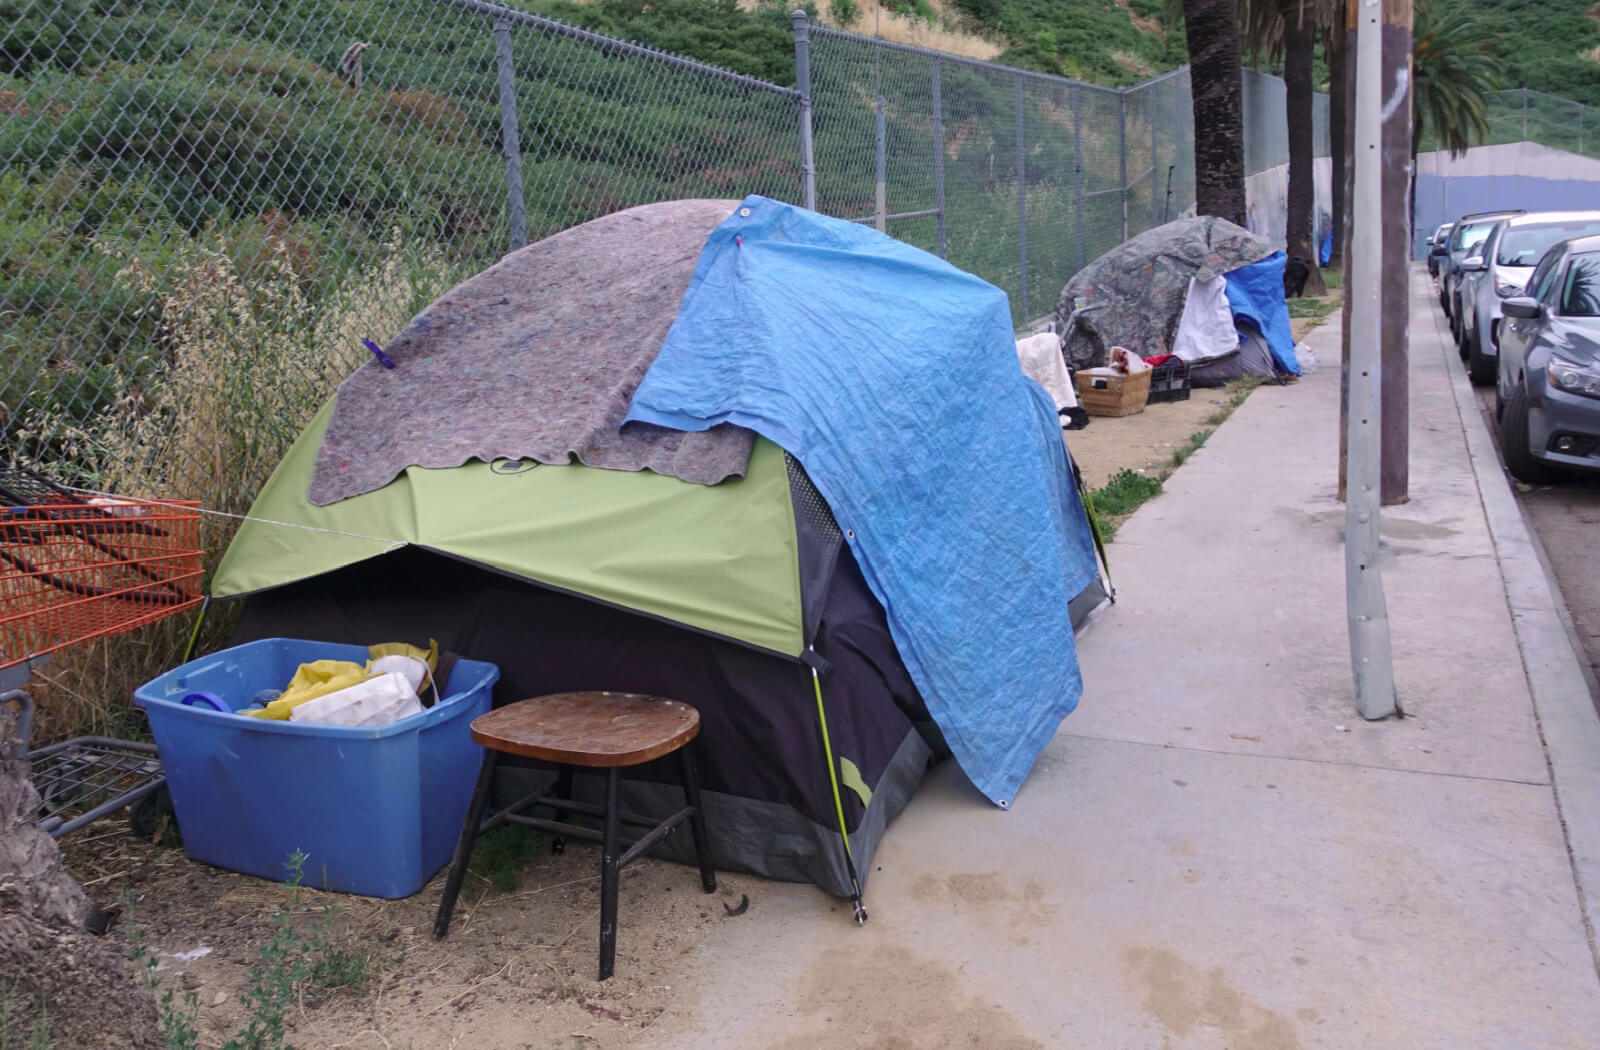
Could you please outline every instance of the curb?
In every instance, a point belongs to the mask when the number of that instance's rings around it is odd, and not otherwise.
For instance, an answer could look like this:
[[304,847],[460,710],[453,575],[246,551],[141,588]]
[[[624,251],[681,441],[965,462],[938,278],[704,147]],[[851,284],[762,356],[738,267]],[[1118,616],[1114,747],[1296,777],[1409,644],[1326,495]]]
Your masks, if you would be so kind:
[[[1440,344],[1465,437],[1470,461],[1494,548],[1547,762],[1558,815],[1562,825],[1591,953],[1600,976],[1600,949],[1596,938],[1600,923],[1600,726],[1591,677],[1575,646],[1568,616],[1538,541],[1528,524],[1501,464],[1483,412],[1454,347],[1441,337]],[[1440,318],[1429,299],[1428,313],[1437,334]]]

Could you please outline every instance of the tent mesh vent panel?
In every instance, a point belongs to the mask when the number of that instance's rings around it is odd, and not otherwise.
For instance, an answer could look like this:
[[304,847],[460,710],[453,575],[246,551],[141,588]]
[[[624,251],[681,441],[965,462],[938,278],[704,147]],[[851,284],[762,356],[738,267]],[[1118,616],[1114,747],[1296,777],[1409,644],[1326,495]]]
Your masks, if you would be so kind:
[[811,481],[800,463],[786,452],[785,461],[792,498],[797,511],[804,520],[803,526],[829,547],[836,548],[842,539],[842,535],[828,505]]
[[829,506],[810,480],[802,465],[786,452],[785,461],[795,519],[804,625],[807,644],[812,640],[820,622],[821,611],[843,541],[843,537]]

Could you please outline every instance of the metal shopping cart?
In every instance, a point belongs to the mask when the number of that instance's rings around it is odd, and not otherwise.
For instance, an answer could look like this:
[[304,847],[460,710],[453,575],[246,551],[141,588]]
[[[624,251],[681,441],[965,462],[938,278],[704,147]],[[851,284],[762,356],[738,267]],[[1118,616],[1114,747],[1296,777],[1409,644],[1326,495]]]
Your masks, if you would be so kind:
[[182,501],[146,501],[82,496],[22,467],[0,465],[0,705],[16,705],[16,746],[31,765],[30,778],[42,801],[39,825],[57,838],[117,810],[152,802],[165,783],[155,745],[88,735],[28,751],[34,702],[23,689],[32,671],[63,647],[131,630],[186,610],[202,602],[198,504]]

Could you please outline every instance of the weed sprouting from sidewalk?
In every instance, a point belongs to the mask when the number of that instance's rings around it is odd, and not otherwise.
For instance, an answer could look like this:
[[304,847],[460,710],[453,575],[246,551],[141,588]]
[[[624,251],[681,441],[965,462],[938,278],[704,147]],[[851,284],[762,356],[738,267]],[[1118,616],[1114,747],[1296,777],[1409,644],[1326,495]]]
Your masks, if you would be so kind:
[[1185,444],[1173,453],[1172,462],[1174,467],[1181,466],[1186,459],[1205,444],[1212,432],[1210,429],[1194,432]]

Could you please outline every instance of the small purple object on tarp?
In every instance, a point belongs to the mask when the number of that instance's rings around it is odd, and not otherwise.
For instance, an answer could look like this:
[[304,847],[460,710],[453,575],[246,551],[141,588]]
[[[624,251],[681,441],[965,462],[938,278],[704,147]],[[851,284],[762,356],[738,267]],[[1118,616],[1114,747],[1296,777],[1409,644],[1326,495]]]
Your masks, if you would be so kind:
[[386,369],[395,369],[395,362],[386,354],[382,348],[369,338],[363,338],[362,341],[365,346],[377,359]]

